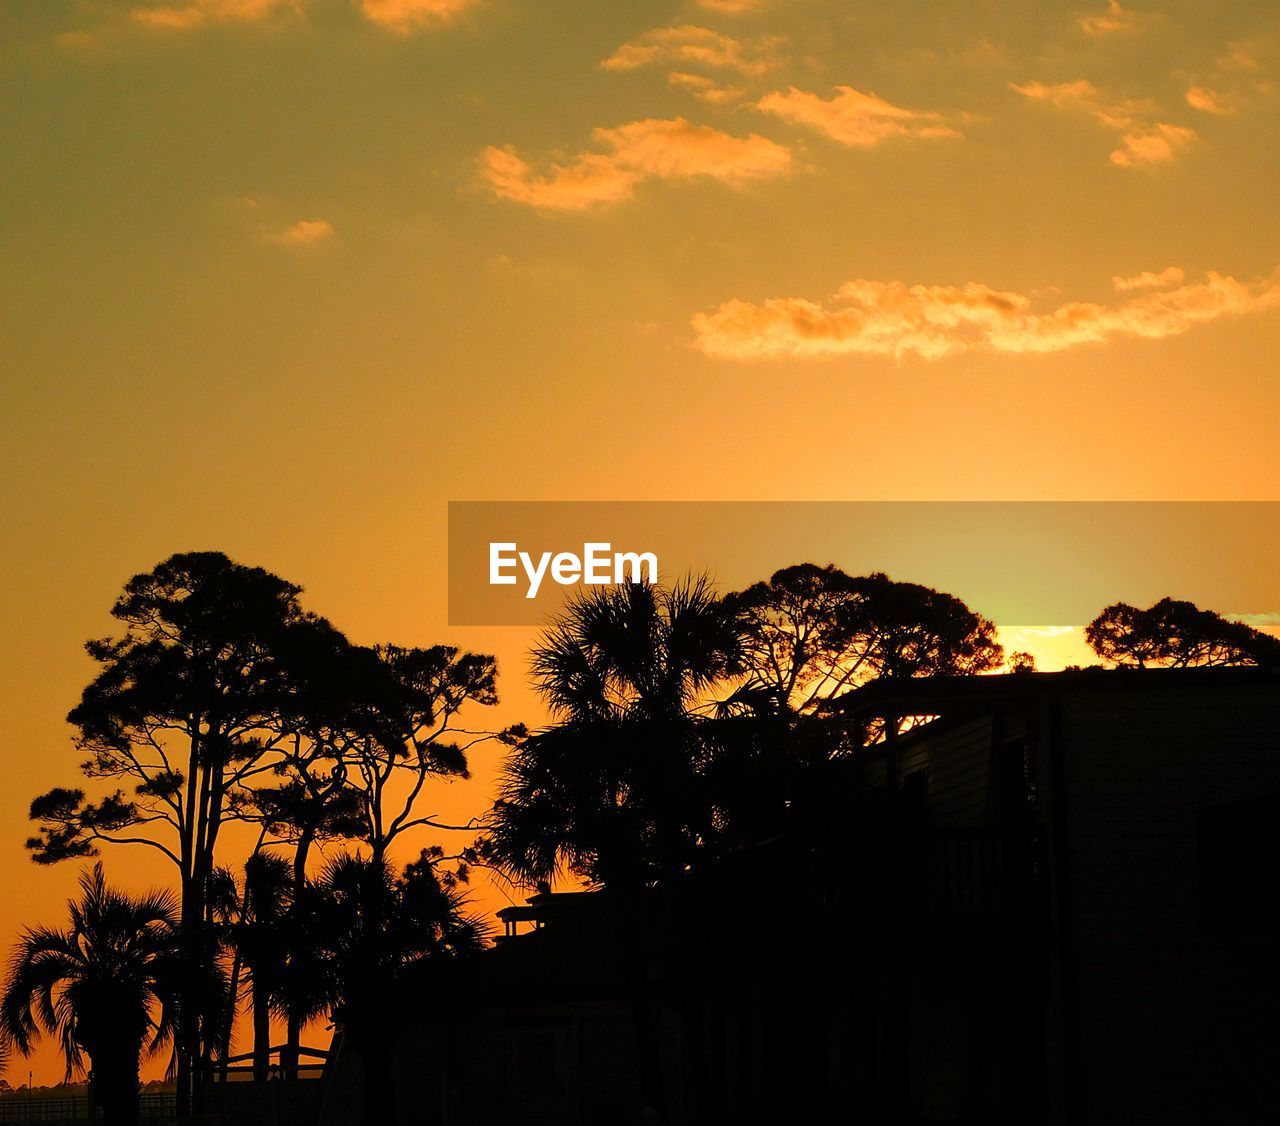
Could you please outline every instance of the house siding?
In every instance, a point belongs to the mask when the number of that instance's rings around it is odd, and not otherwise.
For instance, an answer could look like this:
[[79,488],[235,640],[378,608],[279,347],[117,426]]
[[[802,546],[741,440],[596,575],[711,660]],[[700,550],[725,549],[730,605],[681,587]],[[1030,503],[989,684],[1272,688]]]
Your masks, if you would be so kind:
[[1274,1062],[1280,1049],[1280,1010],[1256,970],[1229,944],[1205,935],[1201,924],[1200,817],[1205,810],[1270,791],[1280,795],[1280,696],[1272,686],[1225,690],[1199,689],[1190,703],[1182,691],[1112,691],[1068,696],[1062,706],[1063,773],[1077,1020],[1080,1122],[1111,1123],[1280,1120]]

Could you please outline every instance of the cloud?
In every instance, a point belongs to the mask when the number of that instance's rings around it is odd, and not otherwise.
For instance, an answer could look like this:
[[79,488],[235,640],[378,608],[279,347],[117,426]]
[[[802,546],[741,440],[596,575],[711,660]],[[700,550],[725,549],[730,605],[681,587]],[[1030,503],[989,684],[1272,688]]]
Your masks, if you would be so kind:
[[697,0],[699,7],[722,14],[741,14],[759,9],[763,5],[763,0]]
[[135,7],[128,14],[134,22],[149,27],[173,30],[185,30],[209,24],[249,23],[262,21],[284,10],[297,10],[297,0],[193,0],[184,4]]
[[1192,144],[1198,136],[1193,129],[1157,120],[1154,107],[1148,102],[1131,100],[1115,101],[1108,99],[1091,83],[1084,79],[1071,82],[1051,84],[1034,81],[1022,84],[1011,84],[1013,89],[1028,99],[1045,103],[1061,110],[1076,110],[1089,114],[1095,121],[1119,135],[1119,146],[1110,153],[1110,163],[1123,167],[1147,166],[1171,162],[1178,153]]
[[89,50],[103,45],[96,34],[86,30],[69,30],[58,33],[54,38],[55,44],[59,47],[71,51],[78,51]]
[[1084,14],[1077,21],[1082,30],[1091,37],[1098,38],[1133,29],[1136,23],[1136,16],[1122,7],[1118,0],[1109,0],[1104,11]]
[[1159,272],[1146,271],[1132,276],[1116,276],[1112,278],[1113,287],[1119,292],[1129,292],[1137,290],[1160,288],[1181,284],[1185,279],[1184,271],[1176,266],[1170,266]]
[[1280,610],[1262,611],[1263,612],[1229,614],[1223,615],[1230,620],[1242,623],[1256,629],[1273,631],[1280,628]]
[[753,77],[765,73],[777,66],[776,48],[780,40],[774,37],[743,41],[700,26],[682,25],[654,29],[623,45],[599,65],[606,70],[629,71],[654,64],[670,64],[679,66],[698,65],[734,70]]
[[825,303],[802,298],[775,298],[756,303],[735,299],[694,317],[695,347],[711,357],[739,360],[873,355],[934,360],[976,349],[1011,354],[1049,353],[1122,338],[1157,339],[1179,335],[1202,323],[1256,313],[1280,305],[1280,273],[1248,284],[1211,271],[1203,282],[1143,292],[1117,304],[1070,302],[1038,313],[1029,295],[999,291],[978,281],[952,286],[858,279],[845,284]]
[[283,230],[267,236],[267,240],[280,245],[291,246],[308,245],[328,239],[335,233],[331,223],[322,219],[313,220],[301,220]]
[[745,91],[740,87],[722,85],[707,76],[673,70],[668,76],[668,83],[674,87],[685,90],[700,100],[713,105],[727,105],[741,100],[745,95]]
[[859,147],[873,146],[894,137],[935,138],[961,136],[956,130],[945,124],[941,116],[933,112],[912,110],[897,106],[871,93],[865,93],[848,86],[838,86],[834,95],[828,99],[792,86],[786,92],[778,91],[765,96],[756,105],[762,111],[814,129],[843,144]]
[[420,30],[448,22],[476,4],[479,0],[360,0],[360,11],[366,19],[398,35],[409,35]]
[[511,148],[486,147],[480,158],[480,176],[494,195],[541,209],[575,211],[632,197],[637,184],[648,179],[680,179],[706,177],[733,184],[786,174],[791,168],[791,150],[755,133],[740,138],[680,118],[639,120],[613,128],[596,128],[592,138],[604,151],[584,151],[565,163],[552,163],[548,173],[539,174]]
[[1217,60],[1217,66],[1224,71],[1255,71],[1261,68],[1261,45],[1256,42],[1238,40],[1227,43],[1227,49]]
[[1190,86],[1186,92],[1185,99],[1188,105],[1203,112],[1219,115],[1224,115],[1234,113],[1236,108],[1233,102],[1225,96],[1211,89],[1200,86]]
[[1176,154],[1196,140],[1197,133],[1189,128],[1162,122],[1127,132],[1121,137],[1121,146],[1110,154],[1110,161],[1118,166],[1129,167],[1167,163],[1173,160]]

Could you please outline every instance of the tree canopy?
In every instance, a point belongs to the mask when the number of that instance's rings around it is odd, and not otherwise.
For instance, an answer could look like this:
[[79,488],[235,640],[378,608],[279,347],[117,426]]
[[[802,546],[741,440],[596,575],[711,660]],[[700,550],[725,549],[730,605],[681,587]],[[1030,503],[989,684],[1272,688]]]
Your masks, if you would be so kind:
[[821,770],[842,740],[839,723],[823,715],[823,704],[877,677],[979,673],[999,666],[1003,657],[992,623],[949,594],[875,574],[853,578],[833,566],[799,564],[735,594],[718,599],[705,579],[685,579],[671,586],[619,586],[576,599],[533,649],[533,680],[552,711],[553,724],[519,742],[508,761],[484,848],[509,874],[525,882],[548,881],[565,868],[604,886],[633,888],[662,880],[777,829],[806,772]]
[[1164,598],[1144,610],[1123,602],[1108,605],[1086,628],[1085,639],[1099,657],[1117,665],[1143,667],[1196,667],[1280,664],[1280,639],[1186,601]]
[[968,608],[959,598],[919,584],[894,581],[882,572],[854,577],[831,565],[805,563],[777,570],[770,578],[726,597],[725,604],[738,621],[743,663],[749,674],[745,688],[765,691],[799,714],[815,711],[825,701],[880,676],[969,675],[999,668],[1003,657],[993,623]]
[[710,753],[707,721],[713,690],[738,669],[739,640],[731,617],[704,578],[689,578],[669,588],[639,584],[607,588],[575,600],[535,647],[532,658],[533,681],[556,719],[550,727],[518,741],[504,769],[488,842],[500,864],[521,880],[549,880],[563,866],[613,886],[638,887],[688,861],[707,820],[697,772]]

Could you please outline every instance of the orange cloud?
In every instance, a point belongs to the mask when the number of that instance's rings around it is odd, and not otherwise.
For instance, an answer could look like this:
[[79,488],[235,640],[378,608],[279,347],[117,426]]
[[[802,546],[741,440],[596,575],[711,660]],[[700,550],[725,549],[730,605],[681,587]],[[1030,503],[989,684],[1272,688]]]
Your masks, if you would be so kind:
[[360,11],[366,19],[398,35],[408,35],[425,28],[448,22],[476,4],[479,0],[360,0]]
[[1218,58],[1217,64],[1220,69],[1228,71],[1255,71],[1261,68],[1261,45],[1256,42],[1239,40],[1228,43],[1226,52]]
[[713,105],[725,105],[740,101],[746,92],[739,87],[721,85],[707,76],[678,71],[674,71],[667,76],[670,85],[685,90],[700,100]]
[[1124,167],[1131,167],[1172,162],[1177,153],[1191,144],[1197,137],[1196,132],[1189,128],[1161,122],[1150,126],[1132,129],[1121,136],[1121,147],[1113,151],[1109,157],[1112,163]]
[[1082,15],[1077,22],[1086,35],[1097,38],[1133,29],[1136,22],[1136,16],[1122,7],[1118,0],[1108,0],[1106,8],[1103,12]]
[[61,48],[75,51],[92,49],[101,46],[99,39],[94,33],[84,30],[69,30],[57,34],[54,38],[56,45]]
[[693,24],[654,29],[623,45],[600,64],[605,70],[628,71],[655,64],[699,65],[735,70],[745,75],[760,75],[779,65],[775,53],[779,40],[773,37],[744,41]]
[[1186,91],[1185,98],[1188,105],[1203,112],[1219,115],[1224,115],[1234,113],[1236,108],[1231,100],[1209,88],[1198,86],[1192,86]]
[[129,14],[133,21],[149,27],[175,30],[183,30],[215,23],[246,23],[262,21],[285,9],[297,10],[297,0],[194,0],[187,4],[140,7],[132,9]]
[[320,219],[314,220],[301,220],[281,231],[268,236],[268,240],[280,245],[293,246],[306,245],[325,240],[334,234],[334,228],[330,222]]
[[710,357],[740,360],[868,355],[938,359],[976,349],[1015,354],[1048,353],[1119,338],[1157,339],[1181,334],[1202,323],[1254,313],[1280,305],[1280,274],[1248,284],[1210,271],[1204,282],[1146,292],[1115,305],[1073,301],[1041,313],[1033,310],[1031,296],[1015,292],[1003,292],[976,281],[960,286],[917,285],[860,279],[845,284],[825,303],[799,298],[777,298],[755,303],[734,299],[693,318],[696,347]]
[[1272,610],[1250,613],[1225,614],[1224,616],[1231,620],[1243,623],[1253,628],[1275,632],[1280,629],[1280,610]]
[[957,131],[944,123],[941,115],[933,112],[910,110],[890,103],[872,93],[865,93],[848,86],[838,86],[830,99],[792,86],[788,90],[771,93],[756,103],[762,111],[814,129],[843,144],[860,147],[874,146],[892,137],[936,138],[961,136]]
[[596,128],[592,138],[606,151],[581,153],[565,164],[553,163],[548,174],[540,175],[510,147],[485,149],[480,158],[480,176],[494,195],[541,209],[575,211],[632,197],[636,185],[647,179],[681,179],[707,177],[732,184],[785,174],[791,168],[791,150],[755,133],[739,138],[680,118],[639,120],[613,128]]
[[1160,288],[1181,284],[1185,279],[1184,271],[1177,267],[1171,266],[1159,272],[1146,271],[1132,276],[1116,276],[1112,278],[1113,287],[1119,292],[1128,292],[1138,290]]
[[1075,109],[1088,114],[1100,124],[1119,135],[1119,146],[1110,153],[1109,160],[1117,166],[1134,167],[1168,163],[1181,151],[1193,143],[1198,136],[1193,129],[1152,119],[1156,113],[1150,102],[1129,100],[1117,102],[1107,100],[1093,84],[1084,79],[1073,82],[1050,84],[1035,81],[1022,84],[1011,84],[1014,90],[1031,100],[1042,102],[1064,110]]
[[740,14],[755,10],[762,6],[762,0],[696,0],[701,8],[723,14]]

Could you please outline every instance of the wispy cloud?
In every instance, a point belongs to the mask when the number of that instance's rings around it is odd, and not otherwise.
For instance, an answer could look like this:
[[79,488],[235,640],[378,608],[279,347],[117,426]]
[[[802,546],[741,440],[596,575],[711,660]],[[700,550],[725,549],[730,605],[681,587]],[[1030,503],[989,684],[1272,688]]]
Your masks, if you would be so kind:
[[1260,612],[1227,614],[1223,615],[1230,620],[1242,623],[1256,629],[1272,631],[1280,630],[1280,609]]
[[1035,81],[1011,86],[1026,98],[1064,110],[1076,110],[1087,114],[1100,124],[1118,135],[1120,144],[1110,154],[1110,161],[1120,167],[1137,167],[1168,163],[1198,138],[1194,129],[1158,120],[1154,107],[1146,101],[1117,101],[1106,98],[1098,88],[1085,79],[1053,84]]
[[816,130],[843,144],[858,147],[870,147],[894,137],[930,138],[952,138],[960,136],[959,132],[945,123],[941,115],[935,112],[913,110],[892,104],[872,93],[865,93],[848,86],[838,86],[830,99],[793,87],[768,94],[756,104],[761,111]]
[[57,46],[68,51],[81,51],[94,49],[102,46],[102,42],[96,34],[87,30],[75,29],[60,32],[54,36],[54,41]]
[[774,37],[743,41],[695,24],[652,29],[620,47],[600,64],[605,70],[628,71],[651,65],[672,65],[678,67],[697,65],[733,70],[745,75],[754,76],[766,73],[778,66],[777,50],[780,40]]
[[1236,106],[1231,99],[1207,87],[1193,85],[1186,90],[1185,99],[1188,105],[1200,111],[1217,115],[1227,115],[1235,112]]
[[311,219],[301,220],[282,230],[268,235],[267,241],[286,246],[299,246],[313,244],[333,237],[334,229],[331,223],[322,219]]
[[1216,60],[1219,70],[1241,72],[1252,72],[1261,69],[1262,44],[1257,41],[1235,40],[1228,43],[1226,49]]
[[697,0],[698,5],[707,10],[723,14],[741,14],[759,9],[763,6],[764,0]]
[[262,21],[284,10],[298,10],[298,0],[193,0],[189,3],[140,6],[130,9],[129,16],[134,22],[149,27],[173,30],[183,30],[211,24],[249,23]]
[[1045,626],[1003,626],[999,628],[1002,634],[1007,633],[1025,638],[1052,639],[1067,636],[1077,633],[1080,627],[1067,625],[1047,625]]
[[705,75],[679,71],[673,71],[668,76],[668,82],[672,86],[686,91],[703,102],[714,105],[728,105],[742,100],[746,93],[742,87],[721,84]]
[[[1167,270],[1162,273],[1169,280],[1118,303],[1070,302],[1040,313],[1027,293],[1000,291],[977,281],[954,287],[859,279],[845,284],[825,302],[792,297],[770,299],[757,303],[734,299],[693,318],[696,347],[711,357],[740,360],[868,355],[938,359],[976,349],[1015,354],[1049,353],[1121,338],[1157,339],[1179,335],[1200,324],[1260,312],[1280,305],[1280,274],[1249,283],[1210,271],[1203,282],[1166,287],[1182,276]],[[1123,291],[1128,278],[1115,283]]]
[[1123,8],[1117,0],[1108,0],[1106,7],[1103,11],[1083,14],[1078,19],[1078,24],[1085,34],[1095,38],[1099,38],[1134,29],[1137,21],[1135,14]]
[[1167,163],[1197,139],[1197,134],[1193,129],[1164,122],[1158,122],[1126,131],[1121,138],[1121,147],[1113,151],[1109,157],[1112,163],[1122,167],[1135,167]]
[[480,0],[360,0],[360,11],[366,19],[397,35],[407,35],[448,22],[477,4]]
[[1130,292],[1138,290],[1162,288],[1181,284],[1185,279],[1184,270],[1175,266],[1170,266],[1158,272],[1147,271],[1131,276],[1116,276],[1112,278],[1113,287],[1119,292]]
[[546,173],[539,173],[510,147],[485,149],[480,158],[480,176],[493,195],[546,210],[580,211],[597,205],[631,198],[638,183],[648,179],[682,179],[705,177],[732,184],[782,175],[791,170],[791,150],[755,133],[742,138],[677,118],[639,120],[612,128],[597,128],[591,135],[601,151],[585,151],[562,163],[554,161]]

